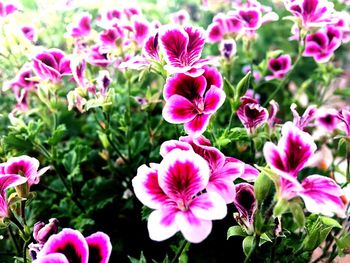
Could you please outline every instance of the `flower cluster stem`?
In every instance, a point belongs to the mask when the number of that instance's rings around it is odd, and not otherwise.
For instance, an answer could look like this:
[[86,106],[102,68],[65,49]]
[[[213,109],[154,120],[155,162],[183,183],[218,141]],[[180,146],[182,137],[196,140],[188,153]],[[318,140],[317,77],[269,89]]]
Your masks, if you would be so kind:
[[260,235],[256,235],[254,240],[253,245],[249,252],[244,261],[244,263],[249,263],[251,261],[252,257],[254,254],[257,248],[260,241]]
[[186,246],[189,246],[190,243],[188,241],[184,240],[181,243],[179,248],[173,259],[172,259],[170,263],[174,263],[178,261],[178,260],[181,256]]

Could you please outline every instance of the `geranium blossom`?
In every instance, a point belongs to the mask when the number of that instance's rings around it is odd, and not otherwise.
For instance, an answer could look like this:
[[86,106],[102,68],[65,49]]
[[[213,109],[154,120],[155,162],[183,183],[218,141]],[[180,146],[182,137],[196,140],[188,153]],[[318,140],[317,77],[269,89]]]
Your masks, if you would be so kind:
[[209,181],[210,171],[208,163],[200,156],[192,151],[183,151],[179,149],[175,149],[167,154],[159,165],[143,166],[139,167],[137,175],[132,181],[135,193],[139,200],[145,205],[155,210],[150,215],[148,219],[148,227],[150,238],[157,241],[161,241],[169,238],[179,231],[182,233],[187,240],[193,243],[198,243],[204,240],[210,233],[212,228],[212,224],[211,220],[218,219],[225,217],[227,210],[225,202],[223,198],[215,192],[207,193],[201,193],[207,186]]
[[312,138],[308,133],[304,132],[290,122],[286,122],[282,128],[282,136],[277,146],[270,142],[266,143],[263,150],[265,159],[271,168],[282,178],[280,180],[279,197],[289,200],[298,196],[304,199],[307,210],[314,213],[321,213],[327,215],[331,215],[334,213],[341,217],[345,216],[345,207],[340,197],[342,193],[341,189],[334,180],[320,175],[313,175],[306,177],[300,184],[297,178],[298,174],[313,158],[316,146]]
[[43,168],[39,170],[39,161],[35,158],[24,155],[23,156],[13,157],[9,159],[5,164],[4,162],[4,169],[2,173],[6,175],[7,174],[13,174],[22,176],[26,178],[27,178],[27,182],[29,189],[33,184],[38,184],[40,180],[40,176],[42,176],[49,168],[48,166]]
[[342,122],[344,125],[344,130],[349,138],[350,138],[350,110],[345,109],[341,109],[343,110],[340,110],[337,116]]
[[316,115],[317,111],[317,109],[315,105],[309,105],[301,117],[296,109],[297,107],[297,106],[294,102],[290,107],[291,110],[293,115],[293,124],[302,130],[308,126],[309,124],[309,123],[313,121]]
[[317,27],[321,27],[330,24],[334,22],[334,6],[332,2],[325,0],[284,0],[285,8],[290,12],[297,18],[302,26],[306,28]]
[[291,57],[288,55],[282,55],[277,58],[271,58],[268,62],[268,68],[272,73],[274,75],[270,76],[266,76],[266,80],[269,80],[277,78],[278,79],[282,79],[284,78],[288,71],[290,71],[292,64]]
[[236,185],[236,195],[233,202],[236,207],[238,211],[238,212],[235,216],[235,220],[241,224],[246,230],[249,234],[254,232],[254,215],[257,208],[257,202],[255,197],[254,186],[247,183],[241,183]]
[[189,26],[184,28],[177,26],[164,26],[159,33],[159,43],[164,55],[164,58],[167,63],[165,67],[170,74],[183,73],[195,77],[202,75],[204,71],[202,67],[210,62],[208,59],[200,59],[205,42],[205,33],[203,29]]
[[86,263],[90,262],[107,263],[110,257],[112,247],[108,236],[100,231],[85,238],[79,231],[67,228],[66,228],[57,234],[51,235],[37,255],[37,259],[32,262],[39,263],[64,262]]
[[221,77],[216,70],[212,70],[209,68],[205,68],[206,73],[202,76],[196,77],[195,78],[184,74],[176,74],[168,79],[164,88],[163,95],[166,102],[163,112],[163,116],[166,121],[176,124],[184,123],[184,126],[186,133],[194,136],[198,136],[204,132],[208,126],[211,115],[217,111],[225,101],[225,94],[223,90],[220,86],[222,83]]
[[69,24],[67,27],[67,35],[73,37],[77,38],[78,37],[85,37],[89,35],[91,31],[91,20],[92,18],[90,14],[85,12],[83,13],[82,13],[76,18],[76,22],[74,23]]
[[237,115],[240,120],[249,133],[253,133],[257,128],[267,122],[268,118],[268,111],[258,103],[258,101],[252,98],[245,96],[241,98],[242,103],[240,106],[237,111]]
[[41,79],[45,80],[49,80],[55,83],[57,83],[61,81],[62,76],[71,74],[70,64],[70,60],[66,56],[62,50],[56,49],[50,49],[36,55],[33,59],[33,68],[35,72]]
[[327,27],[326,31],[319,31],[306,37],[305,50],[302,56],[313,57],[316,62],[323,63],[329,61],[332,56],[334,52],[341,44],[342,35],[341,31],[334,27]]

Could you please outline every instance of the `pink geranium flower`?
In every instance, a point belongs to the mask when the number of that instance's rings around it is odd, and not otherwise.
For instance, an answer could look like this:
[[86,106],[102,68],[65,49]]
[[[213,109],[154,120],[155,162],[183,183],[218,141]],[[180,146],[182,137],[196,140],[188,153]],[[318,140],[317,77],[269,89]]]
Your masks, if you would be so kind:
[[241,98],[242,103],[239,107],[237,111],[237,115],[240,120],[249,133],[254,133],[256,129],[268,121],[268,111],[258,103],[258,101],[252,98],[245,96]]
[[180,10],[177,12],[173,13],[170,15],[172,22],[172,23],[182,25],[184,25],[189,21],[190,17],[189,13],[185,10]]
[[33,59],[33,68],[35,72],[41,79],[45,80],[49,80],[55,83],[59,83],[64,75],[70,75],[71,73],[70,64],[70,60],[66,56],[62,50],[56,49],[50,49],[36,55]]
[[266,76],[266,80],[277,79],[283,79],[288,72],[289,70],[290,72],[292,62],[291,59],[290,55],[282,55],[277,58],[271,58],[268,62],[268,68],[272,73],[274,75],[270,76]]
[[13,174],[5,174],[0,175],[0,220],[5,218],[8,217],[9,211],[9,207],[7,198],[6,194],[6,190],[12,187],[13,187],[26,183],[27,179],[19,175]]
[[66,228],[57,234],[51,235],[37,255],[37,259],[32,262],[39,263],[66,262],[85,263],[92,262],[107,263],[110,257],[112,248],[109,237],[105,233],[97,232],[85,238],[79,231],[67,228]]
[[27,178],[28,189],[29,187],[35,184],[38,184],[40,180],[40,176],[42,176],[49,168],[48,166],[43,168],[39,170],[39,161],[35,158],[24,155],[23,156],[13,157],[8,160],[4,165],[4,169],[2,173],[5,174],[3,175],[10,174],[19,175],[24,177]]
[[5,17],[13,13],[19,9],[14,5],[12,4],[6,4],[5,2],[1,1],[0,2],[0,17]]
[[293,124],[300,129],[303,130],[307,127],[309,126],[310,122],[311,122],[315,119],[317,111],[317,107],[314,105],[309,105],[301,117],[296,109],[298,107],[297,106],[294,102],[290,107],[291,110],[293,115]]
[[188,136],[180,137],[179,141],[173,140],[164,142],[161,146],[160,152],[163,157],[173,150],[178,149],[188,151],[193,151],[205,159],[209,165],[210,171],[210,175],[208,184],[206,188],[207,192],[215,192],[221,195],[225,200],[227,204],[232,202],[235,195],[235,191],[234,180],[240,177],[242,178],[246,167],[244,163],[234,158],[226,156],[216,148],[212,146],[209,140],[203,136],[195,138]]
[[172,26],[168,25],[161,28],[159,35],[159,41],[160,47],[163,52],[165,61],[167,62],[166,69],[170,74],[183,73],[195,77],[202,75],[204,71],[202,67],[210,62],[208,59],[200,59],[205,42],[205,33],[203,29],[189,26],[183,28],[178,26]]
[[342,34],[340,30],[334,27],[327,27],[326,31],[319,31],[306,37],[305,50],[303,56],[309,57],[313,57],[316,62],[323,63],[328,62],[333,55],[334,51],[341,45]]
[[329,216],[335,213],[341,217],[345,216],[345,207],[341,199],[342,192],[341,189],[334,180],[320,175],[312,175],[305,178],[300,184],[297,178],[298,174],[312,159],[316,150],[316,145],[311,137],[308,133],[304,132],[290,122],[286,122],[282,128],[282,136],[277,145],[270,142],[266,143],[263,150],[265,159],[269,165],[280,177],[279,189],[277,191],[279,196],[287,200],[300,196],[303,200],[308,211],[315,213],[321,213]]
[[323,128],[329,132],[333,132],[337,127],[338,123],[339,125],[339,120],[337,116],[338,114],[338,112],[334,109],[319,109],[317,112],[315,120],[316,125]]
[[203,133],[208,126],[211,115],[217,111],[225,101],[225,94],[223,90],[220,86],[222,82],[221,77],[217,70],[214,70],[210,68],[205,68],[206,73],[203,76],[193,77],[183,74],[176,74],[168,79],[164,87],[163,96],[166,102],[163,112],[164,119],[170,123],[179,124],[183,123],[186,133],[190,135],[197,136]]
[[306,28],[316,27],[320,27],[334,23],[334,18],[333,14],[334,10],[334,6],[333,3],[326,0],[284,0],[285,8],[290,12],[297,18],[302,26]]
[[23,34],[29,41],[34,42],[37,40],[37,34],[35,28],[30,26],[25,26],[21,27],[21,30]]
[[91,31],[91,15],[88,13],[85,12],[81,14],[77,18],[75,23],[72,23],[67,26],[67,34],[70,36],[75,38],[80,37],[85,37],[89,35]]
[[344,130],[346,133],[348,138],[350,138],[350,110],[344,109],[343,109],[339,111],[337,116],[340,121],[344,124]]
[[144,165],[138,168],[137,176],[132,181],[133,187],[136,195],[141,202],[154,210],[150,215],[148,219],[148,231],[152,240],[161,241],[169,238],[179,231],[184,235],[185,239],[193,243],[198,243],[202,241],[210,234],[212,227],[212,220],[225,218],[227,211],[224,199],[216,193],[203,193],[208,184],[210,173],[210,169],[207,162],[200,156],[192,151],[183,151],[179,149],[174,149],[164,157],[163,161],[158,165],[151,165],[151,168]]
[[246,183],[241,183],[236,185],[236,195],[233,202],[237,209],[238,213],[234,215],[235,219],[239,224],[245,228],[248,233],[254,233],[254,216],[257,209],[257,203],[256,199],[253,185]]

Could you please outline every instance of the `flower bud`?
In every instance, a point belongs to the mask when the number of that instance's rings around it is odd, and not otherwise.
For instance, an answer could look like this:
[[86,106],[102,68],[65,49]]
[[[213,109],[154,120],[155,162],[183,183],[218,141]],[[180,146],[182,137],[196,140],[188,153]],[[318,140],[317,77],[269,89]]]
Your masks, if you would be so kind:
[[239,218],[238,222],[243,225],[246,229],[248,233],[254,232],[253,231],[254,215],[256,211],[257,207],[257,203],[254,191],[254,187],[251,185],[247,183],[241,183],[237,185],[236,186],[236,194],[235,198],[233,202],[237,208],[239,215],[235,217],[237,218],[235,219]]
[[220,45],[220,49],[221,55],[227,59],[228,60],[232,58],[236,53],[237,50],[236,43],[234,40],[223,40]]
[[34,229],[33,234],[34,238],[38,243],[43,244],[45,243],[52,234],[56,234],[58,232],[58,228],[59,222],[56,218],[51,218],[53,219],[50,219],[48,224],[45,225],[43,222],[38,222],[34,225]]

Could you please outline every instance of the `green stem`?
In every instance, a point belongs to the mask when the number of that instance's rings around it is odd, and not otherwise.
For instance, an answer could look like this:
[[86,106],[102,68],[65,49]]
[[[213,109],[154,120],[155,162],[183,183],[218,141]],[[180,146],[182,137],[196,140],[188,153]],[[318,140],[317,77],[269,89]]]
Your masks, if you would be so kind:
[[247,263],[251,261],[252,257],[253,256],[256,249],[257,248],[260,241],[260,235],[256,235],[253,243],[253,247],[250,250],[247,256],[244,261],[244,263]]
[[14,245],[18,255],[19,253],[20,255],[20,248],[18,244],[12,229],[11,225],[8,226],[8,231],[12,241]]
[[27,200],[21,200],[20,206],[21,210],[21,217],[24,225],[26,225],[25,209],[26,201]]
[[177,262],[178,258],[179,259],[183,252],[186,246],[190,244],[190,243],[187,242],[189,241],[183,240],[182,243],[181,243],[179,248],[173,259],[172,259],[170,263],[174,263]]
[[25,241],[23,247],[23,262],[26,263],[27,263],[27,247],[29,243],[30,239],[29,241]]

